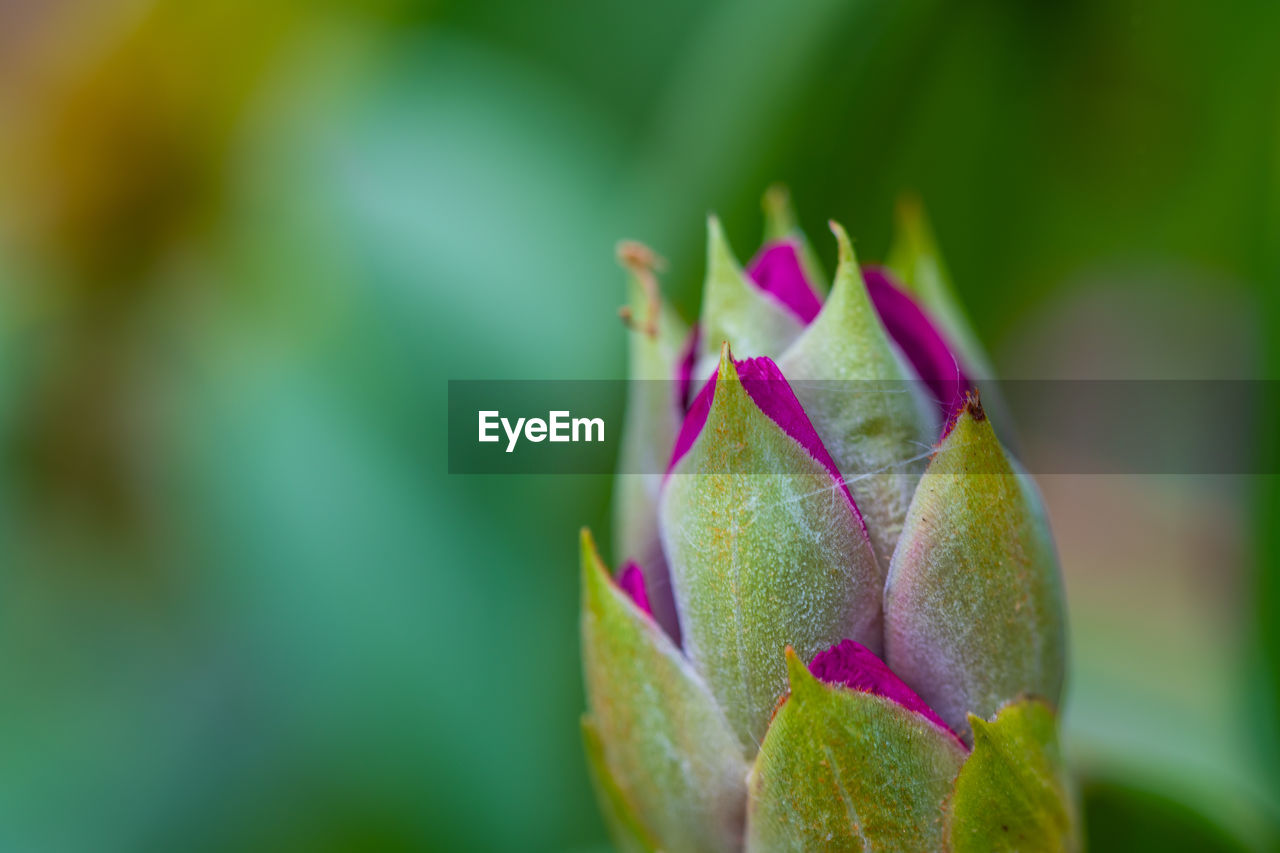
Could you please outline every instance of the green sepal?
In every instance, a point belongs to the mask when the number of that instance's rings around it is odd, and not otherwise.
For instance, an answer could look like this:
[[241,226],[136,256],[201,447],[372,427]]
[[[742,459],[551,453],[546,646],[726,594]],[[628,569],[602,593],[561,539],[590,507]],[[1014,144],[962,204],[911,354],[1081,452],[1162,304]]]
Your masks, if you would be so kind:
[[[731,342],[740,357],[777,354],[793,341],[803,328],[802,322],[788,310],[750,281],[732,251],[718,219],[712,215],[708,221],[707,269],[703,295],[701,352],[704,357],[716,355],[724,342]],[[704,376],[710,372],[705,361],[697,375]]]
[[886,850],[936,851],[945,847],[944,804],[966,756],[963,747],[939,726],[887,698],[819,682],[790,649],[786,660],[791,686],[790,696],[778,711],[758,754],[750,779],[747,836],[747,851]]
[[988,358],[967,316],[943,261],[931,228],[920,201],[915,196],[905,196],[899,199],[895,212],[895,234],[885,264],[941,327],[948,341],[955,349],[969,376],[974,379],[993,379],[994,375]]
[[998,853],[1002,851],[1078,851],[1081,847],[1077,808],[1059,750],[1056,715],[1046,703],[1033,699],[1023,699],[1004,706],[991,723],[976,716],[969,717],[975,741],[972,752],[959,774],[947,811],[949,837],[952,853]]
[[620,853],[655,853],[660,847],[636,816],[624,793],[605,762],[603,744],[589,714],[582,717],[581,724],[584,748],[593,787],[609,833]]
[[735,850],[741,843],[747,765],[732,731],[703,683],[661,629],[615,585],[598,555],[588,531],[582,533],[582,647],[591,726],[601,750],[600,766],[607,770],[609,801],[627,805],[620,813],[621,826],[637,825],[643,832],[628,832],[622,837],[630,842],[653,838],[661,850]]
[[796,243],[801,267],[809,283],[820,296],[829,292],[828,280],[822,264],[807,237],[799,226],[791,200],[789,189],[783,184],[774,184],[767,189],[762,199],[765,225],[763,243],[791,240]]
[[860,521],[830,472],[757,406],[742,383],[726,345],[723,350],[710,410],[700,435],[667,480],[660,508],[661,529],[680,615],[685,648],[750,754],[763,736],[775,703],[787,687],[783,650],[789,644],[808,657],[847,637],[878,651],[882,646],[882,593],[884,576]]
[[678,400],[676,377],[689,332],[687,325],[661,296],[655,274],[660,261],[649,249],[637,243],[625,242],[618,246],[618,258],[628,272],[628,303],[623,312],[629,328],[629,377],[625,415],[618,460],[619,475],[614,480],[613,519],[615,561],[636,560],[649,583],[655,615],[664,626],[674,627],[676,618],[669,593],[665,563],[658,532],[657,507],[662,479],[683,413]]
[[838,243],[839,263],[832,292],[821,312],[779,360],[781,372],[794,382],[794,390],[819,435],[844,477],[864,518],[877,558],[887,567],[899,536],[918,480],[926,465],[922,449],[928,449],[939,432],[934,408],[893,346],[872,304],[845,229],[833,222],[831,226]]
[[919,484],[889,570],[885,593],[886,663],[959,734],[969,741],[968,713],[989,719],[1006,703],[1024,694],[1039,695],[1058,705],[1065,668],[1065,618],[1057,556],[1035,485],[1013,466],[978,402],[972,398],[938,448]]

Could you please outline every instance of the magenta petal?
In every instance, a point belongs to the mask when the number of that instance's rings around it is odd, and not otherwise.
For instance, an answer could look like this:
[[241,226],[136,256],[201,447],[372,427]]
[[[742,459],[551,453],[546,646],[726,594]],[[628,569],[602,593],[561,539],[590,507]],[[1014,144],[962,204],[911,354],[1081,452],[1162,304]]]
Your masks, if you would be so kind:
[[689,406],[676,439],[671,459],[667,470],[668,474],[673,470],[681,458],[687,453],[702,431],[708,416],[718,374],[718,368],[712,374]]
[[868,266],[862,269],[869,296],[888,333],[910,362],[918,376],[924,381],[939,403],[944,420],[950,421],[963,406],[970,381],[940,330],[917,303],[893,279],[890,273],[880,267]]
[[775,298],[807,324],[815,318],[821,309],[821,301],[804,274],[795,242],[790,240],[768,243],[759,251],[746,270],[747,274],[762,290]]
[[617,578],[617,584],[632,600],[638,608],[651,617],[653,616],[642,570],[634,561],[628,561],[621,570]]
[[739,377],[753,402],[788,435],[806,449],[810,455],[822,464],[840,485],[852,505],[853,499],[843,478],[790,386],[774,361],[766,356],[735,362]]
[[852,640],[846,639],[815,656],[809,666],[811,673],[821,681],[880,696],[889,699],[906,708],[922,715],[960,741],[958,737],[923,699],[894,674],[882,660],[864,646]]
[[701,334],[701,327],[696,324],[691,329],[677,366],[677,373],[676,377],[678,410],[682,413],[687,412],[689,405],[690,390]]
[[642,611],[657,623],[677,647],[681,645],[681,632],[667,568],[660,553],[654,562],[648,563],[648,572],[633,560],[628,560],[616,574],[616,584],[632,601]]
[[[828,470],[842,491],[864,531],[865,523],[845,481],[784,376],[772,359],[763,356],[734,362],[739,378],[755,405]],[[667,473],[671,472],[692,446],[705,425],[713,398],[718,376],[718,368],[708,380],[692,403],[679,432]]]

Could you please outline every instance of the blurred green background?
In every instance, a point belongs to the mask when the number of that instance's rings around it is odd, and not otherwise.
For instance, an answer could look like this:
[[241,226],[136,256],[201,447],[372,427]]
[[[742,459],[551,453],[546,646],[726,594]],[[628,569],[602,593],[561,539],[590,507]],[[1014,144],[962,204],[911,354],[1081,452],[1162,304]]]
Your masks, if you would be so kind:
[[[17,851],[252,850],[606,850],[581,757],[575,532],[585,522],[607,538],[607,477],[449,477],[445,433],[446,379],[617,378],[625,371],[615,240],[639,237],[669,258],[668,292],[688,316],[696,309],[705,212],[718,210],[744,259],[759,239],[759,193],[774,179],[790,183],[804,224],[829,263],[826,218],[844,221],[866,260],[884,256],[898,193],[920,192],[972,319],[1007,377],[1280,378],[1280,4],[1108,1],[690,2],[320,0],[7,0],[0,10],[0,849]],[[1043,477],[1067,573],[1074,644],[1064,738],[1082,784],[1093,849],[1280,849],[1280,544],[1276,477]],[[1260,435],[1280,436],[1280,409],[1269,399]],[[1260,471],[1280,466],[1280,447],[1259,446]]]

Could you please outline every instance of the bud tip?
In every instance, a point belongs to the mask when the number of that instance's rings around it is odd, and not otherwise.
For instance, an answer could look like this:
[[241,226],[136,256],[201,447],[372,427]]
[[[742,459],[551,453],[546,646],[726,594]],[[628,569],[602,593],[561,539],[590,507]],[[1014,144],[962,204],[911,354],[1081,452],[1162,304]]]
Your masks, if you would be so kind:
[[735,365],[728,340],[724,340],[721,347],[719,364],[716,378],[717,384],[721,381],[736,381],[739,377],[736,365]]
[[849,264],[854,262],[854,254],[850,238],[842,225],[834,219],[828,221],[829,228],[837,240],[838,250],[838,263],[841,265]]
[[964,410],[976,421],[983,421],[986,416],[980,401],[980,394],[978,388],[973,388],[966,393]]

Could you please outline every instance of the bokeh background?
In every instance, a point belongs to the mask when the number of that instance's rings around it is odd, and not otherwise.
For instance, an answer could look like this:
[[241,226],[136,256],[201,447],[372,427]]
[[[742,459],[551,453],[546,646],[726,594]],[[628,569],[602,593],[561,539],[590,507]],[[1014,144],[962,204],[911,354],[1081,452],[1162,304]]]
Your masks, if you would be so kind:
[[[919,192],[973,321],[1006,377],[1280,379],[1280,5],[1268,2],[936,0],[748,2],[152,0],[0,1],[0,849],[22,851],[255,850],[607,850],[580,754],[575,531],[585,522],[607,537],[608,477],[448,476],[445,429],[446,379],[617,378],[625,371],[617,238],[643,238],[670,259],[666,290],[688,316],[696,310],[705,212],[719,211],[741,256],[759,240],[759,194],[771,180],[789,182],[806,228],[830,263],[824,220],[841,218],[869,260],[885,253],[897,194]],[[1042,478],[1063,555],[1074,631],[1065,741],[1082,786],[1093,849],[1280,850],[1280,622],[1276,477],[1062,476]],[[1259,411],[1259,472],[1279,469],[1280,409],[1268,395]]]

